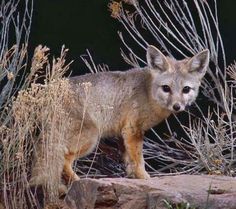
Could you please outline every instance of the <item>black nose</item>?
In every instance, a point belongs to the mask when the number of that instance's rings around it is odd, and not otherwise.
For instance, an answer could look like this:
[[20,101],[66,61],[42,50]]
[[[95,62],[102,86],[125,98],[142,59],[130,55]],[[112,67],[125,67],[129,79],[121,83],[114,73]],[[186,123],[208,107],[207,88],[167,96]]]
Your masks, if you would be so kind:
[[180,109],[180,105],[177,103],[173,105],[173,109],[176,111],[179,111]]

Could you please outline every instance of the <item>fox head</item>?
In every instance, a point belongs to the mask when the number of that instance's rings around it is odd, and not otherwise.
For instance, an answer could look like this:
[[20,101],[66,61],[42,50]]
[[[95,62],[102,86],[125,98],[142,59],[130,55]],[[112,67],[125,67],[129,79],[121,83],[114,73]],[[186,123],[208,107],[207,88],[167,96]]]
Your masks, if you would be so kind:
[[150,45],[147,49],[147,63],[152,75],[151,92],[152,97],[161,107],[166,108],[172,112],[179,112],[184,110],[185,108],[193,103],[197,97],[201,81],[207,70],[209,63],[209,50],[204,50],[191,58],[187,58],[182,60],[176,60],[172,58],[164,56],[156,47]]

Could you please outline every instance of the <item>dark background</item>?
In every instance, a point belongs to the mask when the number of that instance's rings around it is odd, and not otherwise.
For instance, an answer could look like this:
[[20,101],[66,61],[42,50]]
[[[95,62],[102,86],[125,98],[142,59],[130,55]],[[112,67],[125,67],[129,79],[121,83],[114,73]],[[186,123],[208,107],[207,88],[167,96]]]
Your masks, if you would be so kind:
[[111,69],[117,69],[122,70],[123,68],[127,69],[128,67],[122,59],[120,53],[121,42],[116,31],[121,29],[121,26],[116,19],[111,18],[110,13],[107,6],[110,1],[106,0],[68,0],[70,1],[62,0],[41,0],[39,1],[35,1],[34,10],[34,15],[30,43],[33,48],[39,44],[47,45],[51,49],[51,53],[58,55],[63,44],[69,49],[69,58],[74,60],[71,70],[77,74],[82,74],[89,71],[80,59],[80,55],[85,54],[87,49],[90,51],[94,59],[97,64],[101,63],[108,64]]
[[[51,54],[58,55],[63,44],[70,49],[68,58],[69,60],[73,59],[74,61],[71,67],[73,74],[82,74],[89,71],[80,59],[80,55],[85,54],[87,48],[91,53],[95,61],[97,64],[102,63],[108,64],[111,70],[127,70],[129,67],[123,60],[120,54],[120,48],[122,44],[118,36],[117,31],[122,29],[121,24],[116,20],[110,17],[107,4],[111,1],[107,0],[36,0],[34,4],[34,13],[32,29],[30,42],[31,50],[39,44],[47,45],[51,50]],[[233,62],[236,56],[236,11],[236,0],[217,0],[218,4],[218,10],[221,32],[226,50],[227,64],[229,64]]]

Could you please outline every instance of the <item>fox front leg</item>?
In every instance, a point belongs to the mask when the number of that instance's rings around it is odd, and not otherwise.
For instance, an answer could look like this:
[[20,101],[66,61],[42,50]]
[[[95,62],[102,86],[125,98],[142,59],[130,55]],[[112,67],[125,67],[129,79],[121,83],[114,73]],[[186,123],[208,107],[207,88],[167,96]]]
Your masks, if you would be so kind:
[[124,140],[125,150],[124,159],[126,166],[126,171],[128,176],[130,177],[142,179],[148,179],[150,178],[149,174],[145,171],[145,164],[143,156],[143,136],[142,131],[131,126],[127,127],[125,127],[122,131],[122,135]]

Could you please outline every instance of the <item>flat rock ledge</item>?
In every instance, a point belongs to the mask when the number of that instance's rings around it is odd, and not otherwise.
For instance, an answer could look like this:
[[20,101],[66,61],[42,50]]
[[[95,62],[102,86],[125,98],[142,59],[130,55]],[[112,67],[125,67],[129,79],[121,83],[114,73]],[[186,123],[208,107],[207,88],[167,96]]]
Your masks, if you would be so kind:
[[178,175],[176,176],[169,176],[157,177],[146,180],[119,178],[86,179],[82,179],[73,183],[65,199],[66,204],[72,209],[115,209],[119,208],[126,209],[166,209],[167,208],[165,201],[173,205],[184,204],[189,203],[191,209],[236,209],[236,177],[201,175]]

